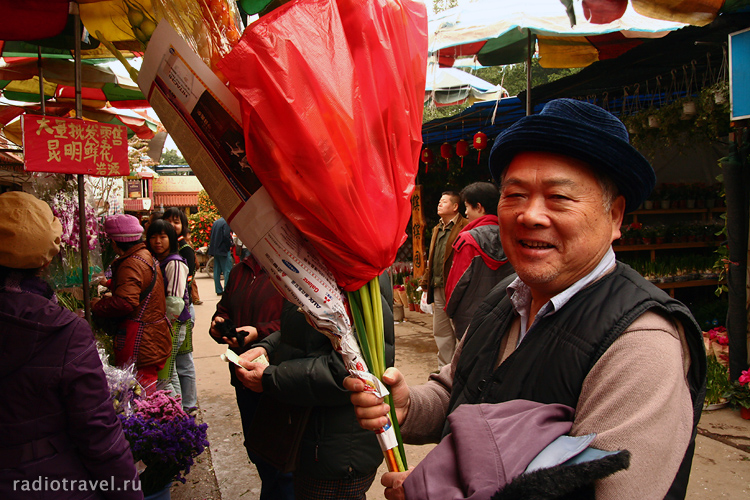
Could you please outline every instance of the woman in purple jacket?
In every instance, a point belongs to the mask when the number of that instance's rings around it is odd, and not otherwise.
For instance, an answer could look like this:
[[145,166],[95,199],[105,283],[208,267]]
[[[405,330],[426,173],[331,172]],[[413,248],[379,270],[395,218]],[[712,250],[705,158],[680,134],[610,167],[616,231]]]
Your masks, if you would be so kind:
[[0,194],[0,356],[0,498],[7,500],[34,498],[59,500],[108,499],[134,500],[143,498],[131,451],[113,408],[107,383],[91,329],[85,321],[58,304],[53,291],[39,275],[59,251],[61,225],[47,204],[26,193],[9,192]]

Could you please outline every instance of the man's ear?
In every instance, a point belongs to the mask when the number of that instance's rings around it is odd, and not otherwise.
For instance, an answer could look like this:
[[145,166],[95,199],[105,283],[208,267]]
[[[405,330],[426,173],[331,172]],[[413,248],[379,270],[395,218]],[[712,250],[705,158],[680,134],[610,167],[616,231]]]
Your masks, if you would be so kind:
[[610,211],[610,215],[612,220],[612,241],[618,240],[621,236],[621,230],[620,230],[624,218],[626,202],[624,196],[620,195],[613,201]]

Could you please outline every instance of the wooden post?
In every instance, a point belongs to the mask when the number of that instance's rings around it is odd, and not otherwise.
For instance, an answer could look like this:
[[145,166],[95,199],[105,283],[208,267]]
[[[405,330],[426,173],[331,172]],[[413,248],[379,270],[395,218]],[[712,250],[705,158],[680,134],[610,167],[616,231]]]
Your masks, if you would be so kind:
[[412,212],[412,228],[413,250],[413,276],[418,278],[424,274],[425,268],[424,233],[424,226],[425,222],[423,208],[422,185],[416,185],[411,198]]

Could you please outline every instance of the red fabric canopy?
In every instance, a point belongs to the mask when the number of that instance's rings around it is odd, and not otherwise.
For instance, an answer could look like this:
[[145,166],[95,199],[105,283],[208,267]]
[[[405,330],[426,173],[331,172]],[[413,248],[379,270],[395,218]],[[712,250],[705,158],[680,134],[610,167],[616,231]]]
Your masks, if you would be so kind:
[[61,33],[65,27],[68,18],[69,0],[0,0],[0,11],[4,17],[0,24],[0,40],[34,40],[52,37]]

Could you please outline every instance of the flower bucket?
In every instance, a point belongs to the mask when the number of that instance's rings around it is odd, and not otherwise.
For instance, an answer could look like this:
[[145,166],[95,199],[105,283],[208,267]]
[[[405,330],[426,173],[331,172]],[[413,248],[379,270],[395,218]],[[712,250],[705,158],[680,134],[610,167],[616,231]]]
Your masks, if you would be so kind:
[[394,321],[399,322],[403,321],[404,319],[404,306],[401,304],[395,304],[393,308],[393,317]]
[[170,482],[160,491],[144,496],[144,500],[170,500],[171,496],[171,492],[170,490],[172,483]]
[[659,117],[655,115],[649,115],[648,118],[648,127],[651,128],[659,128],[661,123]]
[[742,407],[740,409],[740,415],[743,419],[748,420],[750,420],[750,408],[746,408]]

